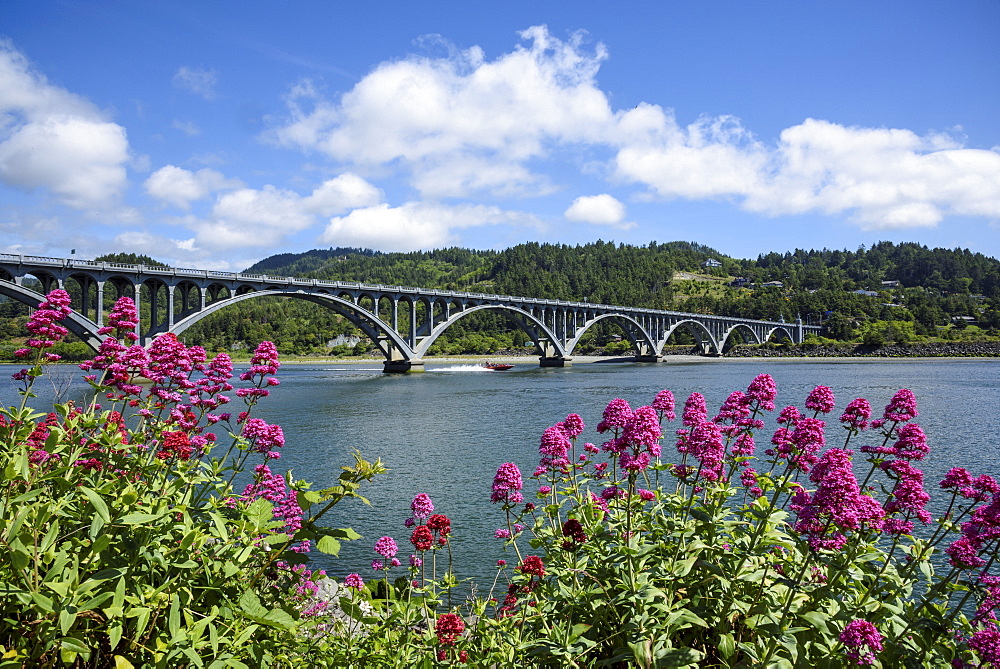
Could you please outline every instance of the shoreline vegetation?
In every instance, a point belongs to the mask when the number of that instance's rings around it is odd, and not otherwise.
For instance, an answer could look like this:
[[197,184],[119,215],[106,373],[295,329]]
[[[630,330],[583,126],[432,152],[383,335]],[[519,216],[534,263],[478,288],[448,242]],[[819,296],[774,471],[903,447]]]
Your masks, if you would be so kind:
[[[853,343],[784,345],[736,346],[728,350],[721,356],[702,356],[692,351],[690,346],[667,346],[663,352],[664,358],[718,359],[735,358],[832,358],[859,357],[882,358],[983,358],[1000,357],[1000,341],[982,341],[978,342],[946,342],[899,344],[876,346]],[[489,360],[527,364],[537,362],[538,356],[518,351],[502,351],[492,354],[470,354],[429,356],[424,359],[425,364],[450,363],[476,363]],[[342,364],[381,363],[383,358],[372,356],[283,356],[284,364],[300,364],[319,363]],[[615,353],[599,355],[570,355],[574,364],[629,362],[633,356]],[[232,355],[233,362],[241,363],[240,355]]]

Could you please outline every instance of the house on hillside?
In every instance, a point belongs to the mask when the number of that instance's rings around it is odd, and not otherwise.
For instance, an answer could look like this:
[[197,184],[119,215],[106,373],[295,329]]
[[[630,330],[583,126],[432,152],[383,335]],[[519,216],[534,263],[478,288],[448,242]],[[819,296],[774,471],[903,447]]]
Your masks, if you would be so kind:
[[753,285],[749,278],[743,277],[736,277],[728,284],[730,287],[743,288]]
[[720,261],[715,259],[709,258],[703,262],[701,266],[705,268],[711,268],[722,267],[723,263]]
[[901,287],[900,281],[896,280],[881,280],[881,285],[886,288],[897,288]]

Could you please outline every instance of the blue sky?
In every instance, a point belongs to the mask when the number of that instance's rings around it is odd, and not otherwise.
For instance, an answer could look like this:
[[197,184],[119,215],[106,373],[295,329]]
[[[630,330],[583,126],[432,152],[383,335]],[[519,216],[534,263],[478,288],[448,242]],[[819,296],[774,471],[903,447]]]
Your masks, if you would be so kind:
[[1000,258],[1000,2],[767,2],[306,2],[144,2],[5,0],[0,6],[0,252],[89,258],[111,251],[141,252],[176,266],[239,270],[271,254],[345,245],[397,251],[446,247],[502,248],[528,241],[580,244],[600,239],[631,244],[693,240],[739,258],[798,248],[856,248],[882,239],[967,248]]

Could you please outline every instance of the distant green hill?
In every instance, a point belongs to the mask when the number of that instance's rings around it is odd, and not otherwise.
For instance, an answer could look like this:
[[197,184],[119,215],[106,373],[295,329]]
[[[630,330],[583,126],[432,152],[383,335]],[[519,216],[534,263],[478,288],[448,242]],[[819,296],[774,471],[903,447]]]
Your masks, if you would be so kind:
[[[824,323],[827,337],[873,343],[910,341],[923,338],[970,339],[997,337],[1000,326],[1000,260],[967,250],[931,248],[918,244],[882,242],[853,251],[828,249],[765,254],[751,260],[731,258],[710,247],[692,242],[651,243],[642,247],[599,241],[583,245],[525,243],[498,252],[453,248],[407,253],[384,253],[368,249],[334,248],[273,255],[247,268],[246,272],[558,299],[790,321],[802,316],[809,323]],[[183,339],[216,351],[244,349],[265,338],[276,342],[283,353],[320,354],[360,352],[367,344],[351,324],[312,303],[276,298],[242,303],[214,314],[186,332]],[[524,334],[511,329],[505,319],[488,313],[458,322],[441,342],[439,352],[491,352],[523,343]],[[0,336],[15,337],[26,312],[18,306],[0,301]],[[607,325],[594,331],[590,344],[598,346],[614,338],[615,326]],[[113,253],[104,260],[161,264],[148,257]]]

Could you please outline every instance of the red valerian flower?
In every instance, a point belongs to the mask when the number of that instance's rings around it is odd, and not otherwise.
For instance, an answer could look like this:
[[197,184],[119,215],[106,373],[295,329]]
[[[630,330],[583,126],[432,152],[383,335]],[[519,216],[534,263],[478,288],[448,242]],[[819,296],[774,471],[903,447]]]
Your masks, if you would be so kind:
[[433,535],[430,529],[424,525],[420,525],[412,532],[410,539],[411,542],[418,551],[424,551],[429,550],[432,546],[434,539]]
[[545,575],[545,571],[543,562],[541,558],[537,556],[526,556],[517,570],[522,573],[528,575],[541,577]]
[[440,616],[436,622],[435,629],[439,644],[443,646],[453,646],[458,638],[465,630],[465,624],[462,618],[458,614],[452,613],[445,613]]

